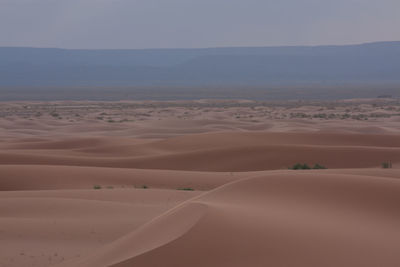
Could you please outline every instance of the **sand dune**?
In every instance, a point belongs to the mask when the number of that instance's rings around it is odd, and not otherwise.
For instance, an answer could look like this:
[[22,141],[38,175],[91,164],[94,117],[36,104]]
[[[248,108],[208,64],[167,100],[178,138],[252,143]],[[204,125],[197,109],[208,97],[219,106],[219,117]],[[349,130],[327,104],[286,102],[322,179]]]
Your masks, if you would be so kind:
[[35,165],[0,165],[0,189],[4,191],[39,190],[66,189],[93,189],[93,185],[99,185],[104,187],[111,186],[115,188],[130,188],[141,187],[145,185],[151,188],[158,188],[175,189],[189,187],[200,191],[212,189],[231,181],[242,178],[247,177],[249,173],[224,173],[177,171],[110,168],[90,167]]
[[[400,141],[396,102],[386,104],[363,102],[342,102],[326,104],[275,104],[270,107],[251,102],[226,103],[200,101],[193,103],[166,103],[157,108],[155,103],[6,103],[0,106],[0,249],[0,267],[46,266],[69,267],[157,267],[202,266],[229,267],[255,266],[316,267],[324,266],[363,267],[400,267]],[[287,168],[297,163],[321,164],[329,168],[320,170],[291,170]],[[391,163],[391,168],[381,168],[383,162]],[[321,115],[321,109],[334,115]],[[343,120],[340,112],[347,114]]]
[[[400,179],[373,177],[354,175],[327,174],[316,172],[300,173],[278,173],[237,181],[190,200],[110,244],[91,255],[82,259],[59,266],[119,266],[159,266],[166,263],[171,266],[303,266],[398,266],[400,260],[398,256],[400,241],[399,227],[400,215],[398,210],[400,183]],[[400,172],[396,171],[399,178]]]
[[0,207],[1,215],[0,222],[2,249],[0,253],[0,262],[2,266],[49,266],[73,258],[79,257],[85,253],[101,247],[123,236],[154,217],[183,201],[198,194],[194,192],[155,190],[149,189],[145,191],[138,189],[114,189],[112,190],[91,190],[67,191],[63,190],[51,191],[35,191],[1,192],[0,197]]
[[135,139],[123,139],[113,143],[109,138],[100,138],[64,139],[57,141],[41,141],[6,144],[0,154],[0,164],[7,165],[47,165],[70,166],[84,166],[118,168],[152,169],[198,171],[237,172],[285,169],[298,162],[319,163],[332,168],[367,168],[376,167],[385,161],[400,162],[400,138],[396,135],[325,134],[321,133],[256,133],[248,132],[240,133],[225,132],[219,133],[188,135],[161,140],[139,142]]

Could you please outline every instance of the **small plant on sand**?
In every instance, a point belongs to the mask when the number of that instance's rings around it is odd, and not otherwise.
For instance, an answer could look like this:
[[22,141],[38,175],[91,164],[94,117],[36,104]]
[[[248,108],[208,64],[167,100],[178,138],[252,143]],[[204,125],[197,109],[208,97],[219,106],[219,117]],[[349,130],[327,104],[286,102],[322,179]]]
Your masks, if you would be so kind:
[[388,162],[383,162],[382,164],[382,168],[389,169],[387,168],[392,168],[392,162],[390,161]]
[[94,184],[93,189],[98,190],[102,188],[100,185],[95,185]]
[[312,168],[307,164],[303,163],[305,164],[298,163],[296,164],[289,168],[289,169],[296,170],[308,170]]
[[189,191],[195,191],[195,189],[187,187],[183,188],[179,188],[176,190]]
[[143,189],[147,189],[150,188],[146,185],[142,185],[141,188]]
[[317,163],[316,163],[313,168],[314,169],[326,169],[326,167]]
[[312,167],[311,167],[307,164],[306,163],[302,164],[300,163],[298,163],[296,164],[291,167],[289,167],[289,169],[294,170],[303,170],[320,169],[326,169],[326,167],[317,163],[318,164],[316,164]]

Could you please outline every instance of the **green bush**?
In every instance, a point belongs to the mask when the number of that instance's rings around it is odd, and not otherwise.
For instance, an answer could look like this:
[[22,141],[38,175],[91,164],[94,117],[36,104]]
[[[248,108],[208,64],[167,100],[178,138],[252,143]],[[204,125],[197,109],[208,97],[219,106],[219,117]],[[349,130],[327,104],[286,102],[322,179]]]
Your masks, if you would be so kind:
[[298,163],[294,165],[292,165],[294,166],[288,169],[297,170],[308,170],[312,168],[308,165],[304,163],[305,164]]
[[92,187],[96,190],[98,190],[102,188],[100,185],[95,185]]
[[392,164],[390,160],[389,162],[383,162],[382,164],[382,168],[389,169],[387,168],[392,168]]
[[326,169],[326,167],[317,163],[318,164],[316,164],[312,167],[311,167],[307,164],[306,163],[302,164],[300,163],[298,163],[296,164],[291,167],[289,167],[289,169],[294,170],[303,170],[320,169]]
[[314,165],[313,169],[326,169],[326,167],[317,163],[317,164]]

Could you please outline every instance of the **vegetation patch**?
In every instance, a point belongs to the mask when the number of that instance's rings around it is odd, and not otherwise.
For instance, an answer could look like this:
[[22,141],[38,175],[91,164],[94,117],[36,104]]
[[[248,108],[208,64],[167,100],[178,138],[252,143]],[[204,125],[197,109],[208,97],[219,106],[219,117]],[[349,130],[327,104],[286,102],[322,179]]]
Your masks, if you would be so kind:
[[386,162],[384,162],[381,164],[382,168],[387,169],[392,168],[392,162],[390,161]]
[[328,169],[326,167],[317,163],[313,166],[312,170],[313,169]]
[[187,187],[183,188],[179,188],[176,190],[189,191],[195,191],[195,189]]
[[304,164],[298,163],[296,164],[291,167],[289,167],[289,169],[294,170],[303,170],[320,169],[327,169],[326,167],[317,163],[312,167],[309,165],[305,163]]

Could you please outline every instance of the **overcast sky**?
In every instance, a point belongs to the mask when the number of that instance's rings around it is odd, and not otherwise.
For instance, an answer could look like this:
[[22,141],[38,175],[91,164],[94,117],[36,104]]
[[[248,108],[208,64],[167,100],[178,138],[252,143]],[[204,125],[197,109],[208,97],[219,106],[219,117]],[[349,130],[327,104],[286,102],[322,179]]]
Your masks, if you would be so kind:
[[20,46],[74,48],[182,48],[205,47],[238,46],[307,45],[332,44],[348,44],[378,41],[400,40],[400,0],[0,0],[0,46]]

